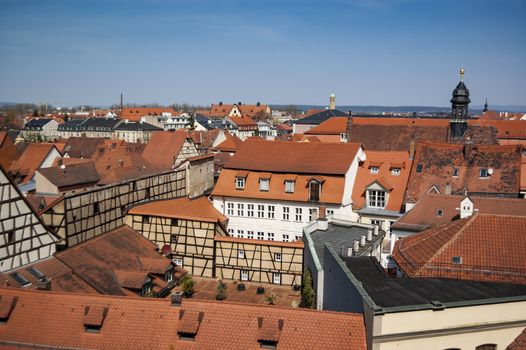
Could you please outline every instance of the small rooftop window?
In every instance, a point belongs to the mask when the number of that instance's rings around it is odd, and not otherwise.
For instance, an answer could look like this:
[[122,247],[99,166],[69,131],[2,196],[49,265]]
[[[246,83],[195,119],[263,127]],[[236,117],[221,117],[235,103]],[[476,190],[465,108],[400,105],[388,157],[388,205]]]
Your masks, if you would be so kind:
[[452,263],[455,264],[462,264],[462,257],[458,256],[453,256],[452,259]]
[[370,167],[369,169],[371,174],[377,174],[379,170],[379,168],[377,167]]
[[279,342],[272,340],[259,340],[260,348],[269,349],[277,349],[277,343]]
[[400,168],[392,168],[391,170],[391,174],[394,176],[399,176],[401,171]]
[[23,287],[27,286],[31,284],[26,278],[19,273],[18,272],[14,272],[10,274],[12,278],[13,278]]
[[438,209],[436,215],[439,216],[443,216],[443,210],[442,209]]
[[416,168],[416,172],[419,173],[421,173],[423,168],[422,164],[418,164]]
[[479,172],[479,176],[480,178],[484,178],[489,177],[490,174],[487,168],[481,168]]
[[459,175],[459,169],[457,168],[453,168],[453,177],[458,177]]
[[245,187],[245,178],[237,177],[236,180],[236,189],[244,189]]

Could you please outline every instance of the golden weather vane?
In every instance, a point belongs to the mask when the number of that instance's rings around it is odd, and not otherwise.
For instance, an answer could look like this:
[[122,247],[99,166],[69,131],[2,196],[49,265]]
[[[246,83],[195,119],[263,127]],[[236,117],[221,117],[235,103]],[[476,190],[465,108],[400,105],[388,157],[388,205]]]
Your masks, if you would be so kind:
[[461,67],[460,72],[460,80],[463,81],[464,77],[465,71],[463,67]]

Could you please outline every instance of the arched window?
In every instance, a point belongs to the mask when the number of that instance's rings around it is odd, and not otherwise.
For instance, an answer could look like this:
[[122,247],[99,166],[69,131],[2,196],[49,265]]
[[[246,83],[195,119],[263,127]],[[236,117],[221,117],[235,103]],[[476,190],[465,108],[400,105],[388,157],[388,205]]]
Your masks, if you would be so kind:
[[321,188],[320,184],[321,183],[316,180],[311,180],[309,184],[309,197],[310,201],[317,202],[319,202],[320,198],[320,188]]
[[497,345],[495,344],[491,344],[487,343],[489,344],[483,344],[476,347],[476,350],[495,350],[497,349]]

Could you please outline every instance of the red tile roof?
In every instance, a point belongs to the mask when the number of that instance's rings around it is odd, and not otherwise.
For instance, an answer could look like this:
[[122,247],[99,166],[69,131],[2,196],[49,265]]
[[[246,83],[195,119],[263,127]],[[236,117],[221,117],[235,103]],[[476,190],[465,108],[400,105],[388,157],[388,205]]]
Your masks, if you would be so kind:
[[[402,239],[396,242],[392,256],[404,273],[411,277],[439,277],[508,283],[517,283],[526,284],[526,240],[522,239],[521,234],[526,232],[526,216],[518,216],[483,214],[476,214],[471,217],[454,221]],[[460,259],[460,263],[454,263],[453,257]]]
[[19,153],[11,138],[8,136],[7,132],[0,132],[0,165],[5,169],[9,169],[13,161],[19,158]]
[[[150,298],[122,297],[95,295],[83,295],[1,288],[1,299],[19,297],[7,321],[0,329],[0,344],[5,345],[55,347],[105,349],[250,349],[259,348],[260,323],[277,328],[278,349],[337,349],[366,350],[365,330],[363,316],[359,314],[240,304],[223,301],[203,301],[184,299],[181,306],[172,306],[169,300]],[[105,311],[97,321],[103,321],[99,333],[88,333],[85,328],[85,316],[88,306],[90,311]],[[180,330],[196,331],[194,340],[185,340],[177,335]],[[197,318],[193,327],[185,327],[188,321]]]
[[164,170],[170,170],[173,166],[177,157],[181,151],[186,140],[189,137],[186,131],[162,131],[154,132],[142,154],[144,158],[158,167]]
[[151,108],[147,107],[148,108],[123,108],[121,115],[121,119],[127,119],[130,121],[136,121],[134,122],[140,121],[141,117],[151,115],[155,116],[159,116],[163,113],[170,113],[174,116],[181,114],[177,112],[172,108],[168,108],[160,107]]
[[[405,201],[414,202],[434,186],[442,193],[446,193],[447,184],[451,185],[451,194],[457,194],[464,193],[464,188],[470,193],[498,193],[512,195],[518,195],[520,188],[521,146],[502,146],[496,145],[486,146],[482,145],[474,146],[469,150],[469,146],[421,142],[416,145],[416,151],[405,196]],[[479,177],[480,168],[492,169],[490,176],[483,178]],[[458,169],[458,176],[453,176],[454,168]],[[421,172],[416,171],[422,166]]]
[[[253,198],[279,200],[302,202],[309,202],[309,188],[308,184],[312,177],[311,175],[299,175],[283,173],[273,173],[269,183],[269,191],[260,191],[259,186],[259,180],[261,177],[261,172],[251,171],[245,171],[247,174],[240,174],[238,170],[224,168],[221,173],[212,193],[215,196],[221,196],[245,198]],[[345,179],[343,175],[323,175],[324,181],[321,188],[320,203],[341,204],[345,186]],[[285,193],[285,180],[290,180],[295,178],[294,193]],[[236,178],[242,175],[246,178],[245,188],[241,190],[236,189]]]
[[248,141],[243,143],[232,159],[225,164],[225,168],[287,173],[308,174],[323,174],[344,175],[348,170],[356,155],[360,148],[360,144],[314,143],[304,143],[273,141]]
[[[427,193],[420,198],[413,208],[398,220],[392,227],[396,229],[404,229],[421,231],[425,229],[440,225],[446,224],[459,217],[460,202],[466,197],[463,195],[448,195]],[[479,197],[471,196],[470,199],[472,201],[475,212],[487,214],[514,215],[526,215],[526,200],[522,199],[501,198],[487,197]]]
[[[385,210],[396,211],[400,211],[402,207],[404,195],[408,180],[412,162],[409,158],[409,154],[405,152],[369,151],[365,150],[366,158],[365,162],[360,163],[353,189],[352,200],[353,198],[353,208],[358,209],[365,207],[365,195],[366,187],[376,181],[384,188],[390,190]],[[391,169],[395,167],[400,168],[400,175],[393,175]],[[369,169],[373,166],[378,167],[378,173],[374,174]]]
[[506,350],[522,350],[526,349],[526,327],[514,340],[513,342],[506,347]]
[[41,174],[50,182],[56,186],[61,191],[66,191],[77,188],[93,186],[102,179],[100,177],[93,162],[84,162],[79,164],[56,166],[36,170]]
[[30,143],[19,158],[12,163],[8,171],[13,174],[18,174],[22,175],[22,183],[29,181],[33,178],[35,170],[40,168],[42,164],[46,158],[52,151],[54,149],[58,151],[54,145],[50,143]]
[[191,199],[184,197],[185,198],[180,198],[150,202],[133,207],[128,212],[129,214],[146,215],[192,220],[210,222],[218,222],[223,223],[229,219],[221,214],[206,197],[202,197]]
[[497,128],[497,135],[499,139],[517,139],[526,140],[526,120],[475,120],[469,120],[468,123],[470,125],[487,126],[491,126]]
[[305,134],[316,135],[338,135],[342,133],[346,133],[347,129],[348,117],[331,117],[317,126],[305,132]]
[[248,128],[253,129],[253,128],[257,129],[258,125],[256,121],[255,121],[251,118],[246,116],[242,116],[240,117],[229,117],[230,120],[237,126],[241,129],[241,128],[245,128],[245,130]]
[[226,139],[216,147],[213,149],[223,152],[236,152],[239,147],[243,144],[243,142],[240,138],[235,135],[230,134],[229,132],[225,130],[225,135]]

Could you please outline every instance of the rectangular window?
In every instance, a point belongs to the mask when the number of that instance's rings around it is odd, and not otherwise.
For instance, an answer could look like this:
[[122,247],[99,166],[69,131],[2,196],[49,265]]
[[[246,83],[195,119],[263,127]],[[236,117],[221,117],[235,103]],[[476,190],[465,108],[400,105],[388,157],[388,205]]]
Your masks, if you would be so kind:
[[181,258],[174,258],[173,261],[175,265],[180,266],[182,267],[183,265],[183,259]]
[[150,222],[150,217],[146,215],[142,217],[142,223],[145,224],[149,224]]
[[369,197],[368,206],[374,208],[384,208],[385,206],[385,191],[369,190],[368,189],[368,193]]
[[273,283],[276,284],[281,284],[281,277],[280,273],[273,273]]
[[171,226],[178,226],[178,219],[174,218],[172,218],[171,221]]
[[244,216],[244,204],[242,203],[238,203],[237,206],[237,215],[240,216]]
[[280,253],[275,253],[274,256],[274,260],[277,262],[281,262],[282,260],[282,254]]
[[316,181],[311,181],[309,185],[310,201],[318,202],[320,198],[320,183]]
[[285,181],[285,192],[288,193],[294,193],[294,188],[295,182],[293,181]]
[[330,209],[327,209],[326,211],[327,215],[334,215],[334,210]]
[[289,236],[288,234],[284,234],[282,235],[283,239],[283,242],[288,242],[289,240]]
[[232,236],[234,235],[234,230],[232,229],[227,229],[227,231],[231,237]]
[[248,279],[248,271],[246,270],[241,270],[240,276],[242,281],[248,281],[249,277]]
[[275,206],[273,205],[269,205],[268,208],[268,218],[273,219],[274,219],[275,215]]
[[453,177],[458,177],[459,175],[459,168],[453,168]]
[[485,168],[481,168],[479,172],[479,177],[481,178],[485,178],[489,176],[488,171],[489,170]]
[[236,178],[236,189],[244,189],[245,187],[245,178]]
[[301,240],[301,236],[295,236],[295,240]]
[[264,210],[265,206],[263,205],[258,205],[258,218],[264,218]]
[[245,251],[243,250],[238,250],[238,259],[244,259],[245,257]]
[[416,172],[419,173],[421,173],[423,169],[423,168],[422,164],[418,164],[416,168]]
[[247,204],[247,216],[250,217],[254,217],[254,204]]
[[269,191],[269,184],[270,180],[268,179],[260,179],[259,182],[259,187],[260,191]]
[[177,236],[176,234],[172,234],[171,237],[171,242],[173,243],[177,243]]
[[394,176],[399,176],[401,171],[400,168],[392,168],[391,170],[391,174]]
[[316,208],[313,208],[309,209],[309,222],[311,222],[317,220],[318,216],[318,209]]
[[254,231],[247,231],[247,238],[252,239],[254,239]]
[[289,221],[290,219],[290,208],[288,207],[283,207],[283,220]]
[[270,233],[267,233],[268,240],[270,241],[274,241],[274,233],[268,232]]
[[237,237],[242,238],[243,238],[244,234],[244,230],[237,230]]
[[260,240],[264,240],[264,232],[258,232],[257,235],[257,239]]
[[371,224],[374,225],[381,226],[381,222],[382,224],[381,220],[371,220]]
[[234,203],[227,203],[227,215],[232,216],[234,215]]
[[296,208],[295,211],[295,221],[302,221],[302,208]]

